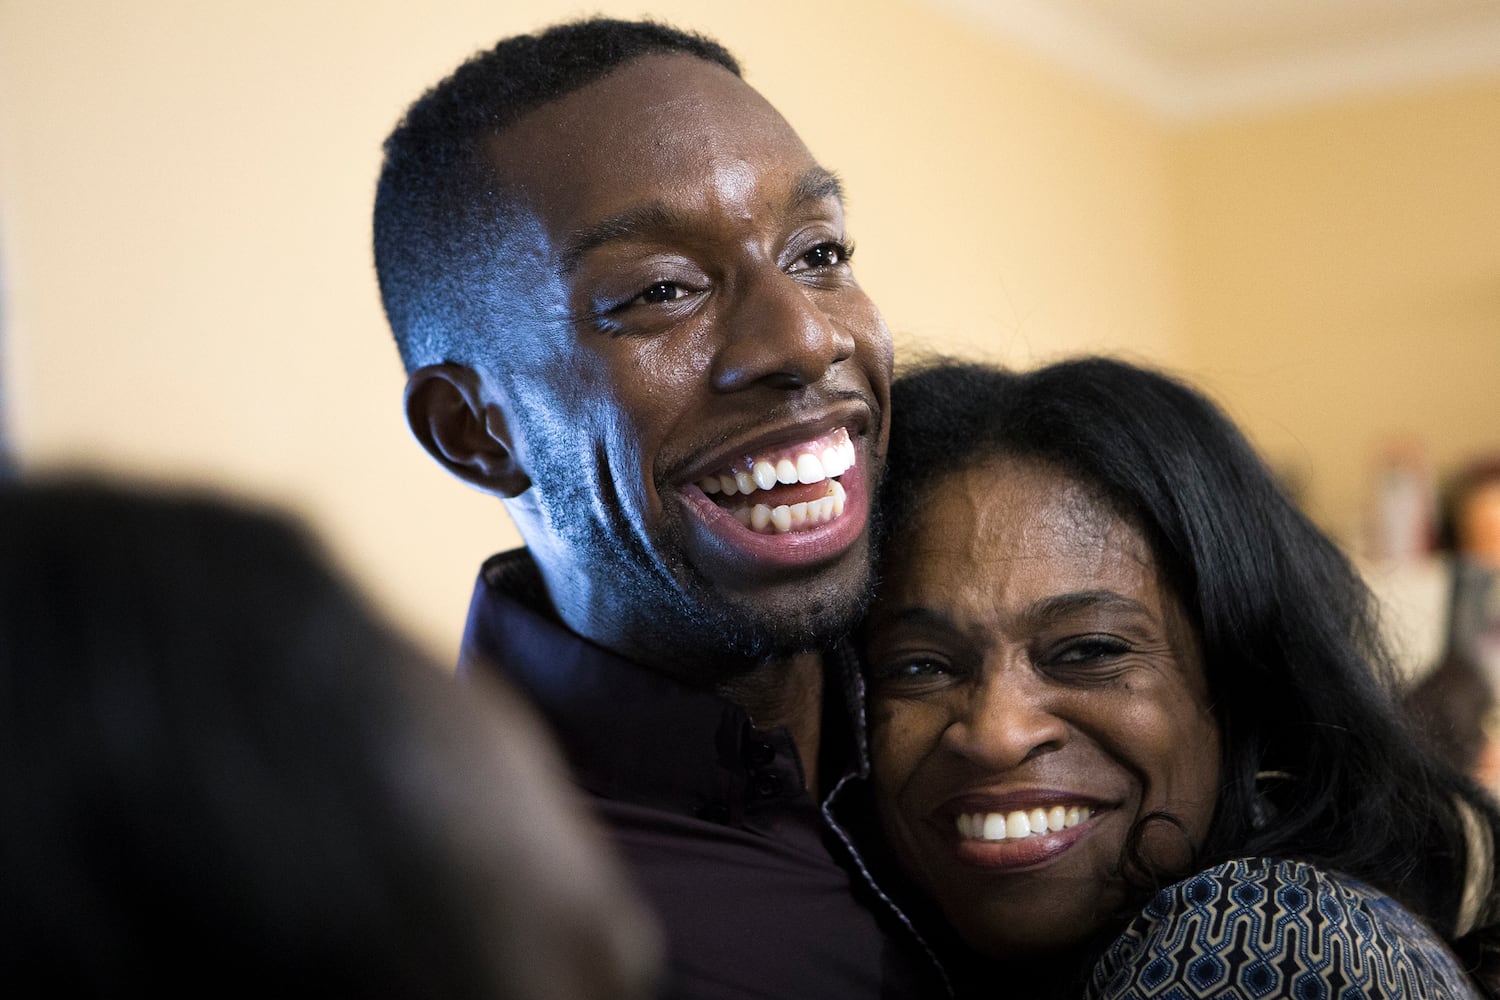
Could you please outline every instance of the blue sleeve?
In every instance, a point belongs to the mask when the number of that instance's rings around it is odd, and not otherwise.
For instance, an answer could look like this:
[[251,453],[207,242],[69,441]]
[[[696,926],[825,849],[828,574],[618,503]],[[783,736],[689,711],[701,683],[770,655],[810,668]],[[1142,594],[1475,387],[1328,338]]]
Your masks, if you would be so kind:
[[1326,1000],[1467,1000],[1478,996],[1442,941],[1412,914],[1390,898],[1361,884],[1301,863],[1258,858],[1230,861],[1159,892],[1094,967],[1087,996],[1091,1000],[1193,1000],[1207,998]]

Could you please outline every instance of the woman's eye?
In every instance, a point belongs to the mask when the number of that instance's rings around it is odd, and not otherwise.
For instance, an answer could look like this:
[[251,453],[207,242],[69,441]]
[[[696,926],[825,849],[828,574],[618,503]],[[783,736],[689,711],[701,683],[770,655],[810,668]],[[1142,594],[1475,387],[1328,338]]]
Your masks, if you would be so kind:
[[888,694],[924,692],[945,689],[959,680],[958,673],[953,664],[942,658],[911,656],[875,664],[870,672],[874,690]]
[[917,678],[941,675],[947,672],[944,665],[932,660],[914,660],[893,664],[881,669],[880,676],[884,678]]
[[1120,640],[1108,637],[1087,637],[1068,642],[1058,647],[1051,657],[1052,662],[1063,664],[1083,664],[1113,660],[1130,652],[1130,645]]

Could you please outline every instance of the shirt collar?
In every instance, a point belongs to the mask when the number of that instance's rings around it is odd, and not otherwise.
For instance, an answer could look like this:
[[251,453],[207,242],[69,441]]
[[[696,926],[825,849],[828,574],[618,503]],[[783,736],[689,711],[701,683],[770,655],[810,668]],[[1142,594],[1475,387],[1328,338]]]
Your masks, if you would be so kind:
[[[622,657],[569,631],[553,613],[535,563],[525,548],[495,555],[484,564],[475,588],[460,657],[459,674],[498,673],[523,690],[549,721],[580,785],[600,796],[699,816],[722,809],[739,812],[738,785],[750,786],[746,769],[767,770],[772,755],[782,762],[784,785],[801,785],[800,764],[786,730],[757,731],[742,708],[710,691],[693,688]],[[825,740],[839,740],[827,786],[835,787],[841,775],[868,775],[862,682],[853,655],[841,647],[828,656],[828,691],[845,694],[831,717],[825,712]]]

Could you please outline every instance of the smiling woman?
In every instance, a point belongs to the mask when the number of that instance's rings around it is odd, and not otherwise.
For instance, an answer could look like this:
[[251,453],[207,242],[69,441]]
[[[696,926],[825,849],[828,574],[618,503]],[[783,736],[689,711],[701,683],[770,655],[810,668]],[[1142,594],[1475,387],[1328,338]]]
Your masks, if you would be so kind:
[[881,588],[863,639],[872,693],[874,788],[886,840],[917,894],[932,902],[935,938],[953,930],[949,962],[974,995],[991,995],[998,979],[1015,995],[1108,997],[1333,996],[1471,997],[1495,988],[1495,810],[1478,790],[1421,750],[1393,704],[1363,585],[1334,546],[1293,508],[1236,429],[1207,400],[1163,375],[1096,358],[1019,375],[973,365],[940,365],[897,381],[890,465],[881,511],[887,530]]
[[[1208,704],[1204,672],[1184,612],[1161,578],[1141,533],[1070,476],[1040,462],[993,460],[951,472],[932,490],[923,515],[904,539],[871,636],[869,657],[878,704],[878,759],[890,834],[898,850],[940,898],[959,931],[995,953],[1055,949],[1089,936],[1093,915],[1122,905],[1126,887],[1118,880],[1093,878],[1116,867],[1131,834],[1146,816],[1169,813],[1182,825],[1150,825],[1152,856],[1184,864],[1184,843],[1201,841],[1212,813],[1217,783],[1219,735]],[[1051,900],[1045,910],[1027,904],[1041,897]]]

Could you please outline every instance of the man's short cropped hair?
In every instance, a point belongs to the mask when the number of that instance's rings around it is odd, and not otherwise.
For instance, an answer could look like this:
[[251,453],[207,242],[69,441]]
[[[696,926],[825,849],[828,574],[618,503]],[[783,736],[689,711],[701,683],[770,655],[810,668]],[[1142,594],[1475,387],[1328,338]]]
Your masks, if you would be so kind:
[[656,23],[597,18],[554,26],[539,33],[511,37],[474,56],[415,102],[384,144],[384,162],[377,188],[374,217],[374,254],[384,308],[407,371],[446,360],[474,365],[494,360],[499,352],[485,320],[491,300],[484,287],[503,280],[508,269],[505,251],[514,213],[482,151],[483,140],[500,132],[531,111],[594,82],[627,63],[649,54],[687,54],[719,65],[739,76],[740,68],[733,56],[713,40]]

